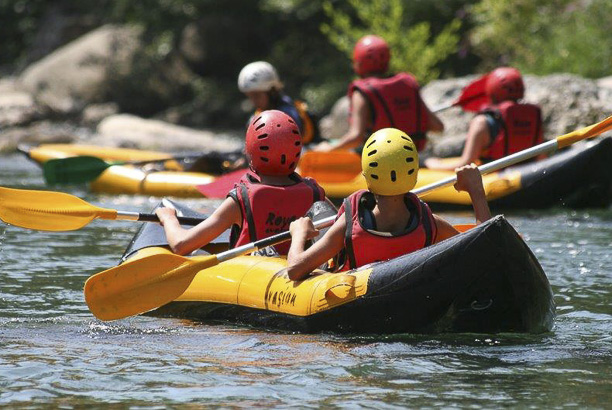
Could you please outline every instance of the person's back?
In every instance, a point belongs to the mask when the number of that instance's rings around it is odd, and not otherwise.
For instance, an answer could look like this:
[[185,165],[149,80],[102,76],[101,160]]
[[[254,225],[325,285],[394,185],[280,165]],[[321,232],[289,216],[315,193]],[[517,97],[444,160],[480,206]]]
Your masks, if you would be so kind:
[[[288,276],[294,280],[302,279],[315,268],[336,255],[340,255],[340,270],[354,269],[370,263],[394,258],[444,240],[459,233],[451,224],[431,212],[426,204],[409,191],[416,185],[419,166],[418,153],[414,144],[407,134],[397,129],[389,128],[376,131],[367,141],[362,156],[362,170],[369,190],[356,193],[345,201],[333,226],[309,248],[305,249],[306,240],[316,235],[312,222],[306,218],[300,218],[291,224],[292,243],[288,255]],[[457,170],[456,189],[468,192],[472,200],[477,223],[489,219],[490,215],[480,174],[474,164]]]
[[492,161],[534,146],[542,141],[542,126],[541,111],[538,106],[520,101],[524,96],[524,84],[520,72],[514,68],[502,67],[490,73],[487,79],[486,90],[487,95],[493,103],[479,113],[488,117],[487,121],[489,125],[489,144],[480,156],[483,161]]
[[367,99],[369,105],[372,109],[370,133],[385,128],[397,128],[410,135],[419,151],[425,147],[426,141],[426,132],[428,128],[428,116],[427,109],[420,95],[418,83],[414,77],[407,73],[399,73],[390,77],[369,77],[356,80],[349,86],[349,99],[355,91],[362,93]]
[[415,142],[419,150],[425,147],[427,131],[440,132],[444,130],[444,125],[422,100],[418,83],[411,74],[401,73],[391,76],[387,75],[390,58],[390,48],[383,38],[373,35],[369,35],[360,39],[355,45],[353,55],[353,69],[359,78],[349,85],[348,94],[350,102],[350,119],[348,132],[333,143],[325,142],[314,148],[319,151],[329,151],[339,149],[360,149],[365,141],[366,136],[380,129],[391,127],[400,129],[415,138]]
[[514,101],[505,101],[500,104],[493,105],[484,110],[483,114],[493,117],[492,121],[495,125],[490,128],[490,145],[482,152],[480,157],[483,162],[489,162],[532,147],[542,142],[542,129],[541,110],[537,105],[526,103],[521,103]]
[[477,161],[485,162],[501,158],[536,145],[541,142],[543,137],[541,111],[537,105],[521,102],[524,95],[524,84],[520,72],[514,68],[506,67],[500,67],[490,73],[487,77],[485,91],[491,104],[478,113],[470,122],[465,144],[461,157],[457,159],[448,161],[442,161],[438,158],[429,158],[425,160],[425,166],[432,169],[449,170]]
[[[289,185],[275,185],[263,183],[260,177],[253,173],[247,173],[245,176],[229,194],[240,206],[243,220],[241,226],[234,225],[230,242],[231,247],[235,247],[262,239],[288,230],[290,223],[306,214],[314,202],[326,199],[324,191],[314,180],[307,178],[302,178],[296,172],[288,176],[294,183]],[[275,246],[276,251],[282,255],[286,255],[289,249],[289,243],[282,243]]]

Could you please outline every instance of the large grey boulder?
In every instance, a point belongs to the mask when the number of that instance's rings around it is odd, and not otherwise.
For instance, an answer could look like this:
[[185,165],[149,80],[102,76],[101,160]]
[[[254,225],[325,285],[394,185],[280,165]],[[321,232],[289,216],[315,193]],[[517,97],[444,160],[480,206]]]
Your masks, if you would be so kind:
[[10,127],[25,125],[41,117],[43,114],[31,95],[18,87],[14,78],[5,78],[0,80],[0,129],[4,129]]
[[242,147],[242,141],[225,136],[221,137],[217,134],[210,131],[197,130],[164,122],[159,120],[145,119],[136,116],[125,114],[120,114],[107,117],[99,124],[97,129],[98,135],[87,142],[96,145],[137,148],[164,151],[231,151]]
[[64,114],[77,112],[90,103],[103,102],[107,93],[107,88],[112,77],[126,76],[130,73],[133,56],[142,46],[140,39],[141,29],[136,27],[106,25],[97,29],[59,49],[27,68],[19,78],[24,90],[34,96],[37,102],[44,105],[55,112]]
[[322,137],[327,139],[338,138],[344,135],[348,131],[349,125],[349,100],[347,96],[343,96],[333,105],[329,115],[324,116],[319,123],[319,127]]

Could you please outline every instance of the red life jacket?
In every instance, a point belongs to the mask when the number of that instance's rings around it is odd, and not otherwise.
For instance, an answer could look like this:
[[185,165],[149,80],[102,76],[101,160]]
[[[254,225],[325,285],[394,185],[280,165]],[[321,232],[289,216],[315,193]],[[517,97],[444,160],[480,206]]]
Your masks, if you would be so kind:
[[346,216],[345,247],[345,254],[344,263],[340,270],[350,270],[371,263],[386,260],[416,251],[430,245],[434,242],[437,232],[433,215],[429,207],[415,195],[411,193],[406,194],[406,202],[413,216],[419,221],[415,228],[401,235],[397,236],[378,234],[363,227],[359,219],[359,207],[360,201],[364,194],[371,194],[365,190],[360,190],[344,200],[343,204],[338,213],[338,217],[344,212]]
[[[300,177],[296,172],[290,176],[297,183],[287,186],[274,186],[261,183],[258,176],[248,172],[229,194],[240,205],[242,214],[242,227],[234,226],[231,231],[230,246],[235,247],[269,237],[280,232],[287,231],[291,222],[305,215],[314,202],[325,199],[325,191],[313,179]],[[281,256],[288,253],[290,243],[286,242],[275,246],[276,250]]]
[[419,151],[423,149],[426,143],[426,132],[428,128],[428,119],[426,107],[420,96],[418,81],[409,73],[399,73],[392,77],[386,78],[371,77],[355,80],[349,86],[348,94],[349,100],[356,89],[365,96],[372,114],[372,129],[368,131],[371,133],[383,128],[393,127],[406,132],[413,140]]
[[499,121],[501,125],[497,136],[491,136],[492,142],[481,156],[484,161],[492,161],[534,146],[542,142],[543,137],[542,132],[542,127],[541,110],[537,105],[518,103],[514,101],[506,101],[496,105],[491,106],[480,112],[486,114],[493,115],[495,119]]

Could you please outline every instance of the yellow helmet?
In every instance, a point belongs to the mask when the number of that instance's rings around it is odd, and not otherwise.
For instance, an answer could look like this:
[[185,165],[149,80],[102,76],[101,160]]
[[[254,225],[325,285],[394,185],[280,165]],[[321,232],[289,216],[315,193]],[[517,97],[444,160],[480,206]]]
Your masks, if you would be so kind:
[[377,131],[370,136],[366,142],[362,154],[362,171],[367,183],[368,189],[374,194],[387,196],[404,194],[410,191],[416,185],[419,166],[418,153],[416,147],[410,137],[404,132],[394,128],[386,128]]

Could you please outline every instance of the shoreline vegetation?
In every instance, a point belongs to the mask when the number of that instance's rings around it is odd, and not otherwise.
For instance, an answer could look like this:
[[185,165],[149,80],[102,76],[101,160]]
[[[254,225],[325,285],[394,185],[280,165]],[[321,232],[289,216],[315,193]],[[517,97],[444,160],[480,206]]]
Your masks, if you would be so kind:
[[[17,2],[0,2],[0,31],[5,39],[0,47],[0,152],[13,152],[20,143],[73,142],[173,151],[210,149],[231,151],[241,144],[243,127],[251,109],[235,84],[240,67],[253,60],[267,60],[276,66],[290,95],[306,100],[318,116],[322,134],[327,138],[340,136],[346,127],[347,105],[344,95],[351,77],[350,54],[355,38],[371,31],[387,38],[393,51],[392,69],[413,71],[423,87],[423,98],[433,107],[452,101],[472,78],[500,64],[517,66],[526,77],[526,100],[542,105],[547,137],[555,136],[597,121],[612,112],[612,40],[605,31],[612,23],[612,4],[603,0],[584,2],[565,0],[498,2],[490,0],[422,1],[405,3],[399,0],[302,1],[238,0],[221,4],[191,0],[156,0],[145,7],[134,2],[114,0],[77,4],[67,1],[22,0]],[[443,136],[431,136],[434,153],[452,153],[462,141],[471,115],[454,108],[440,114],[447,127]],[[599,44],[596,48],[579,44]]]

